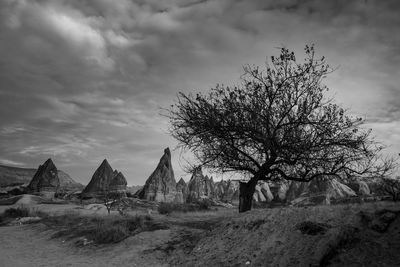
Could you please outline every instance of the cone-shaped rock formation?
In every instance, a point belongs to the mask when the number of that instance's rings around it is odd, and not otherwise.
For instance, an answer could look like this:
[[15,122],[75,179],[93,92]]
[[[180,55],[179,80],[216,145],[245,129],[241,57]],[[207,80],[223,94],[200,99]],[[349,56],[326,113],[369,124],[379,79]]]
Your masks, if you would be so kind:
[[184,181],[182,177],[177,184],[176,186],[177,192],[175,199],[175,202],[181,203],[185,203],[187,198],[188,192],[188,187],[185,181]]
[[122,173],[120,172],[118,172],[111,181],[109,185],[109,190],[110,192],[121,193],[125,194],[127,189],[127,183],[126,179]]
[[287,193],[287,201],[291,201],[292,204],[305,205],[325,204],[329,204],[333,201],[338,201],[338,200],[357,196],[355,192],[349,187],[341,183],[337,179],[330,177],[320,177],[322,178],[317,178],[307,183],[295,182],[291,184]]
[[209,176],[204,176],[202,172],[202,170],[199,166],[199,168],[196,168],[188,184],[188,193],[187,202],[195,202],[201,199],[206,198],[214,198],[215,196],[215,186],[212,178],[207,177]]
[[82,197],[86,198],[89,197],[94,197],[99,196],[110,189],[109,188],[110,183],[114,176],[113,170],[106,159],[104,159],[100,166],[97,169],[93,175],[90,182],[89,183],[82,192]]
[[34,192],[44,192],[46,191],[51,192],[55,192],[58,190],[60,183],[57,169],[52,160],[50,158],[42,165],[40,165],[37,171],[28,186],[28,189]]
[[176,188],[176,180],[175,180],[171,162],[171,153],[169,149],[170,148],[166,148],[163,155],[160,160],[156,168],[147,180],[143,188],[136,194],[139,198],[153,201],[166,202],[174,202],[177,191]]
[[223,202],[232,203],[237,204],[239,200],[239,185],[238,181],[227,180],[222,180],[220,181],[215,183],[215,198]]

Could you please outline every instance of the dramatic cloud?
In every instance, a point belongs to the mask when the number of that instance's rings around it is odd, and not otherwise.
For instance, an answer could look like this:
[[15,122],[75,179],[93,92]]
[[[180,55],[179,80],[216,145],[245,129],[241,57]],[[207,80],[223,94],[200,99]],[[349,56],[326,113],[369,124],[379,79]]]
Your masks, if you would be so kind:
[[[326,56],[331,65],[338,68],[326,81],[336,99],[357,114],[366,117],[377,138],[389,146],[388,154],[399,153],[400,78],[400,3],[396,1],[345,0],[327,1],[308,0],[262,1],[219,0],[207,1],[168,0],[164,1],[148,0],[99,0],[95,1],[5,0],[0,2],[0,139],[0,163],[22,166],[37,166],[51,156],[58,167],[68,172],[85,184],[103,158],[108,158],[112,166],[124,172],[130,184],[142,184],[156,165],[165,146],[175,147],[176,143],[167,133],[168,121],[160,115],[160,107],[168,107],[173,101],[178,91],[205,91],[217,83],[236,84],[245,64],[263,65],[268,57],[279,52],[276,48],[284,45],[300,54],[305,44],[315,42],[318,54]],[[178,176],[183,175],[179,161],[179,151],[173,151],[174,167]]]

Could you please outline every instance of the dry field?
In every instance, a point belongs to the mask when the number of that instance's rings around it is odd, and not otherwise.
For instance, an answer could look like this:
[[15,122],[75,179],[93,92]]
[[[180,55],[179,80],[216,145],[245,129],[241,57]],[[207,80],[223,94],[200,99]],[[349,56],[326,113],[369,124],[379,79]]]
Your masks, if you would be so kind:
[[[159,214],[154,210],[138,208],[128,212],[130,216],[144,216],[151,217],[151,221],[163,227],[137,232],[117,243],[105,244],[92,244],[89,239],[86,245],[81,242],[84,236],[75,236],[71,237],[62,235],[60,226],[50,227],[45,221],[24,225],[4,226],[0,227],[0,266],[400,266],[400,205],[392,202],[374,202],[376,203],[353,204],[296,208],[292,207],[254,210],[240,215],[235,209],[220,208],[216,210],[183,213]],[[82,206],[71,204],[35,204],[27,198],[24,205],[36,211],[49,213],[55,216],[99,218],[117,218],[121,216],[114,210],[109,216],[105,209],[95,205]],[[12,206],[0,206],[1,212]]]

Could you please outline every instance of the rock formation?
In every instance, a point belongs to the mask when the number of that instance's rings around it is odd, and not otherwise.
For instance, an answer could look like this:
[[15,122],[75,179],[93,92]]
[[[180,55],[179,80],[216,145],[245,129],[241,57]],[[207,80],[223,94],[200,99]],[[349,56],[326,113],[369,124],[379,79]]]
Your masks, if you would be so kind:
[[51,192],[55,193],[59,188],[60,184],[60,182],[57,169],[52,160],[50,158],[42,165],[40,165],[37,171],[30,182],[27,189],[33,192]]
[[255,192],[253,194],[253,201],[258,202],[266,202],[267,200],[263,193],[261,191],[261,187],[258,183],[255,188]]
[[58,170],[58,175],[60,183],[59,190],[64,191],[70,192],[73,191],[79,191],[83,190],[84,186],[81,184],[77,182],[68,175],[68,174],[61,170]]
[[223,202],[237,204],[239,201],[239,183],[238,181],[228,180],[222,180],[220,181],[215,183],[215,198]]
[[[121,172],[117,172],[117,174],[115,175],[114,176],[110,182],[109,187],[109,192],[113,193],[117,193],[125,195],[127,190],[127,183],[126,179],[122,173]],[[113,173],[114,175],[115,173],[115,172]]]
[[185,203],[188,195],[188,187],[185,181],[184,181],[182,177],[178,182],[176,186],[177,192],[175,199],[175,202],[181,203]]
[[113,170],[109,164],[106,159],[104,159],[100,166],[97,169],[93,175],[90,182],[89,183],[82,192],[82,197],[84,198],[97,197],[101,197],[101,195],[108,191],[110,183],[114,176]]
[[136,194],[139,198],[153,201],[166,202],[173,202],[177,193],[176,184],[172,167],[171,160],[171,154],[169,148],[166,148],[163,155],[160,160],[156,168],[147,180],[143,188]]
[[26,185],[29,184],[33,177],[37,171],[37,169],[31,168],[23,168],[7,166],[0,165],[0,187],[6,187]]
[[368,184],[364,181],[358,180],[360,181],[356,181],[348,183],[347,185],[360,196],[371,196],[371,191]]
[[195,169],[190,180],[188,184],[188,193],[187,202],[195,202],[201,199],[207,198],[211,199],[215,197],[215,187],[212,176],[210,179],[208,176],[204,176],[202,172],[202,169],[200,167]]
[[273,201],[278,202],[285,202],[286,200],[286,195],[288,191],[289,187],[289,183],[287,182],[281,181],[283,182],[272,182],[268,183],[270,190],[273,196]]
[[291,184],[287,194],[287,200],[296,205],[306,205],[325,204],[329,204],[333,201],[337,201],[343,199],[357,196],[355,192],[349,187],[339,182],[336,178],[326,177],[315,179],[309,182],[305,183],[294,182]]
[[269,187],[268,183],[264,181],[260,181],[256,186],[255,191],[253,195],[253,200],[257,202],[271,202],[274,198],[274,197]]

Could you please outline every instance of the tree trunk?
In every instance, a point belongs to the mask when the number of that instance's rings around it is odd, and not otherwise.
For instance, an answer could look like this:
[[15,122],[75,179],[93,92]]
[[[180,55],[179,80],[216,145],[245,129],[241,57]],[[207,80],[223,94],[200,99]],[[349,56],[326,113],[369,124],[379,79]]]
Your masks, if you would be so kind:
[[252,206],[253,195],[255,191],[255,188],[257,183],[257,179],[253,178],[248,182],[240,182],[239,185],[240,185],[239,190],[239,213],[251,210]]

